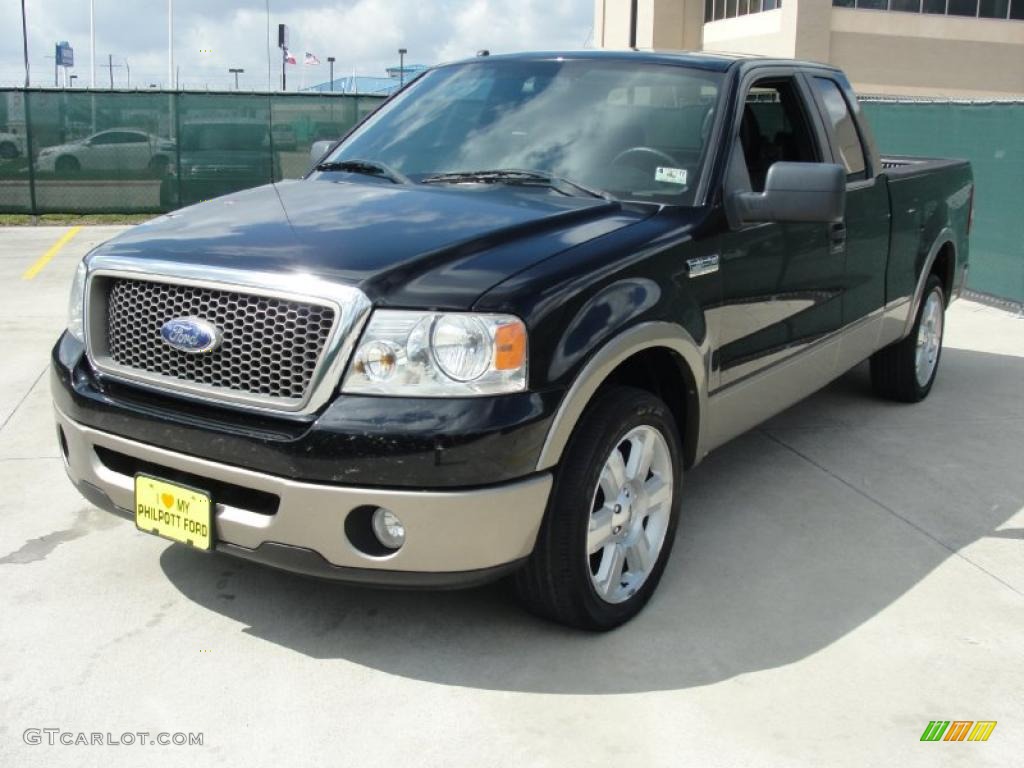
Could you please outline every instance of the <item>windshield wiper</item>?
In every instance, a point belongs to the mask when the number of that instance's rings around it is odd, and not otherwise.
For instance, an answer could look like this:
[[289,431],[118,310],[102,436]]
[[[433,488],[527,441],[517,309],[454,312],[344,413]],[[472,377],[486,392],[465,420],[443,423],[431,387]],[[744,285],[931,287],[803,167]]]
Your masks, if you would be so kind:
[[538,170],[506,169],[455,172],[432,175],[421,180],[422,184],[439,183],[475,183],[536,184],[547,186],[568,195],[583,193],[587,196],[613,201],[613,196],[606,192],[591,188],[569,179]]
[[385,178],[397,184],[412,185],[413,183],[407,176],[383,163],[371,160],[356,159],[331,161],[322,162],[315,166],[316,171],[338,171],[376,176]]

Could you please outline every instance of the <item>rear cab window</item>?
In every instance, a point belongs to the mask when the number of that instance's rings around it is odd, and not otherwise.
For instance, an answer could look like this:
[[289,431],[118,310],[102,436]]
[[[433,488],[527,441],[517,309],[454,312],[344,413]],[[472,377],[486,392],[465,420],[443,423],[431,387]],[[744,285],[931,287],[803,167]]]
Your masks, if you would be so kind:
[[857,126],[846,98],[838,84],[830,78],[815,76],[810,79],[824,109],[824,115],[830,124],[834,143],[839,155],[837,159],[846,169],[848,182],[868,179],[868,171],[864,147]]

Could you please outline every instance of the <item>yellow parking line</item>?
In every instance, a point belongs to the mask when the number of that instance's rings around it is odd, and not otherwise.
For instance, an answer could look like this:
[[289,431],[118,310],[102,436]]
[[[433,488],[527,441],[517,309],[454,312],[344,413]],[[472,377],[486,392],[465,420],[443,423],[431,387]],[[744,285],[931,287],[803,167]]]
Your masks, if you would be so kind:
[[82,226],[75,226],[70,229],[33,264],[22,276],[22,280],[32,280],[80,230]]

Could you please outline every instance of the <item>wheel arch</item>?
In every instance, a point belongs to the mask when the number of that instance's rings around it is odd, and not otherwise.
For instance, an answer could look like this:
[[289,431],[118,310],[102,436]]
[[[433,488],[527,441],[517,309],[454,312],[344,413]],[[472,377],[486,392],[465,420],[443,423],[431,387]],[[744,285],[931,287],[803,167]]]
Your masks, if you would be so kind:
[[[685,468],[698,463],[703,454],[702,446],[707,408],[706,353],[680,325],[664,322],[646,322],[632,327],[609,340],[590,359],[578,374],[558,409],[547,434],[537,465],[538,471],[552,468],[557,464],[577,424],[594,396],[607,384],[624,383],[647,389],[662,398],[670,408],[677,422],[683,442]],[[676,386],[682,389],[674,398],[672,391]]]
[[918,276],[918,281],[903,331],[900,338],[905,338],[912,330],[922,301],[927,280],[931,274],[936,273],[943,282],[947,304],[951,302],[958,260],[958,251],[954,232],[948,226],[939,232],[925,258]]

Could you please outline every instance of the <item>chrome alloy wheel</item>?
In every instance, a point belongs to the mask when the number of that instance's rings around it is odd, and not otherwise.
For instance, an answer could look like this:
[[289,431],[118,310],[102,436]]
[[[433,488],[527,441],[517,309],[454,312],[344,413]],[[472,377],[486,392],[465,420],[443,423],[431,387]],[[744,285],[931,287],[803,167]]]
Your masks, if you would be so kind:
[[633,429],[622,438],[606,460],[593,496],[586,544],[591,581],[599,597],[607,603],[621,603],[633,596],[642,586],[657,563],[664,544],[672,508],[674,475],[671,452],[663,435],[653,427],[642,425]]
[[941,291],[933,290],[929,295],[923,310],[918,332],[916,351],[916,377],[919,387],[926,387],[932,378],[938,362],[942,344],[944,324],[944,303]]

